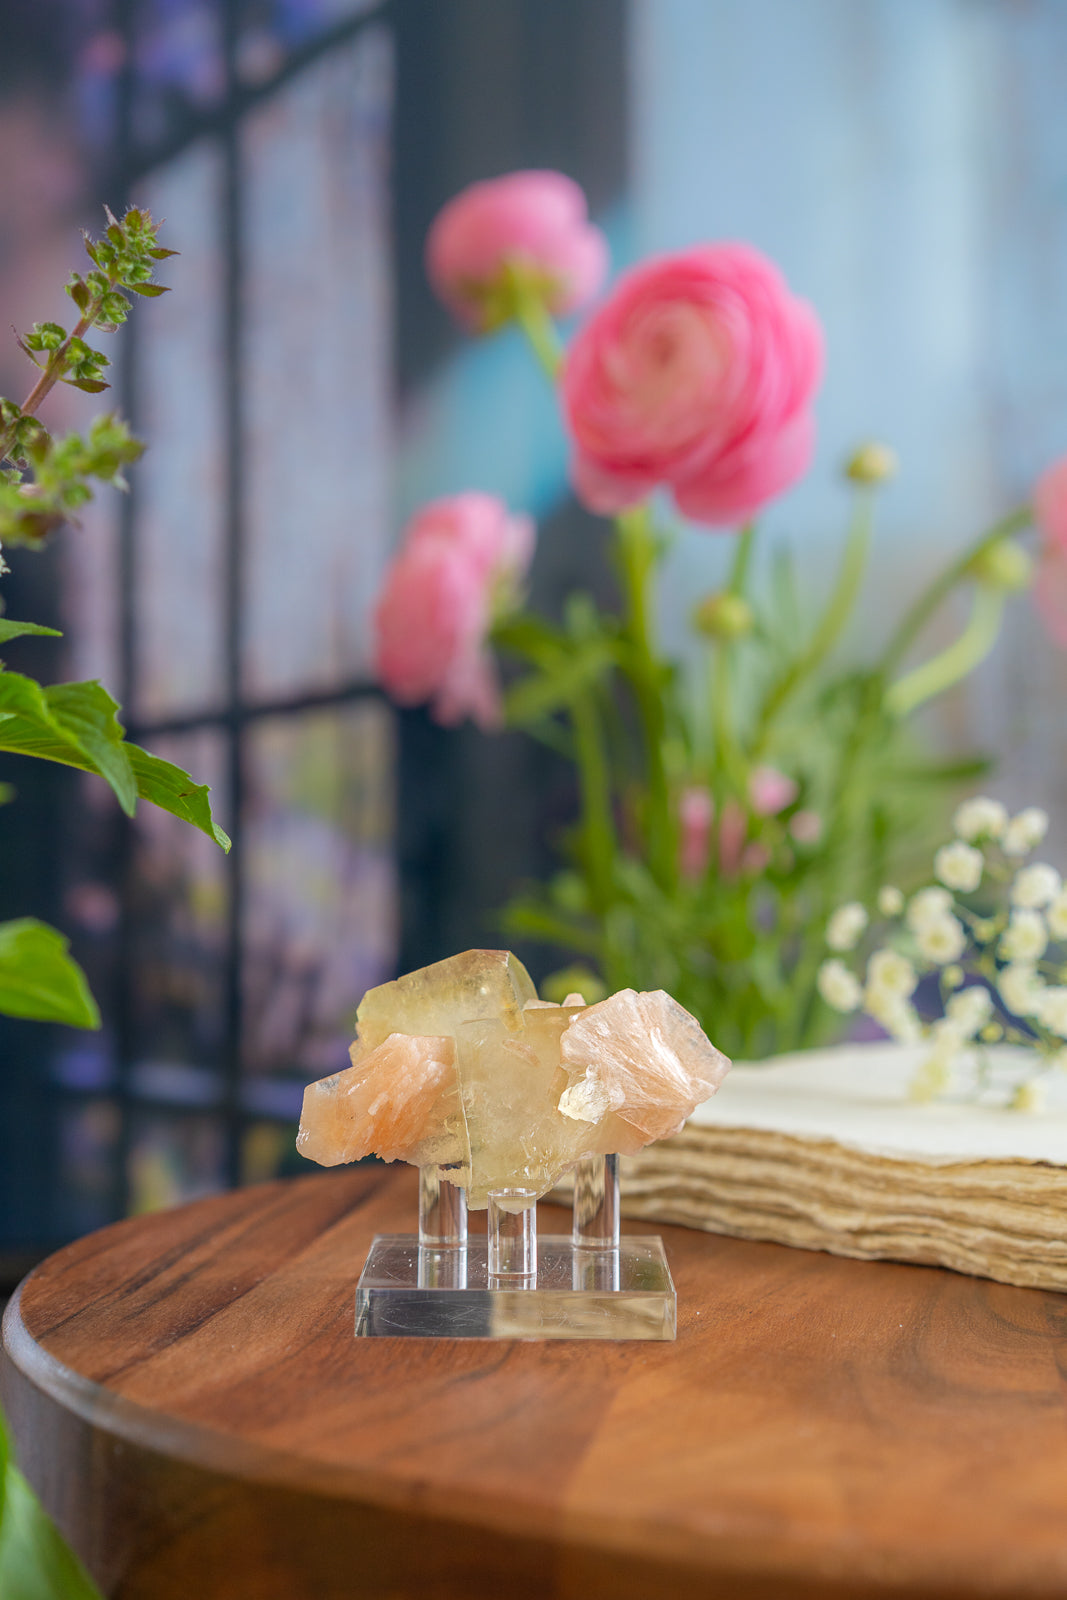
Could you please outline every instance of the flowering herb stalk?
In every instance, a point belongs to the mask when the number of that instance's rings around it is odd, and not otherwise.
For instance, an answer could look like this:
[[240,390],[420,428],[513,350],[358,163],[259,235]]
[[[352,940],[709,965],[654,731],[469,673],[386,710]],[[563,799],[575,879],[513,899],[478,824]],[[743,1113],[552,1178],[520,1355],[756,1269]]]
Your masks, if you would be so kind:
[[[24,403],[0,398],[0,543],[37,547],[93,497],[93,483],[124,485],[123,468],[138,459],[143,448],[114,413],[95,418],[86,433],[54,438],[37,413],[59,382],[93,394],[105,391],[107,358],[85,341],[91,331],[113,332],[127,317],[131,294],[154,299],[168,291],[153,281],[154,264],[176,253],[157,243],[157,225],[147,211],[134,208],[120,222],[108,212],[105,236],[84,241],[91,270],[71,277],[66,290],[80,315],[70,333],[57,322],[38,323],[17,341],[37,371]],[[100,775],[111,787],[123,811],[131,816],[142,797],[194,825],[227,850],[230,840],[212,818],[207,789],[178,768],[126,742],[116,703],[99,682],[41,684],[0,664],[0,750],[48,760]],[[0,1013],[89,1029],[100,1027],[100,1016],[84,976],[61,933],[33,917],[0,922]],[[0,1414],[0,1593],[62,1593],[74,1600],[98,1600],[99,1593],[42,1510],[14,1463],[4,1419]],[[24,635],[57,635],[54,629],[0,615],[0,645]],[[6,785],[2,800],[15,798]]]
[[[133,209],[119,222],[109,213],[105,237],[84,242],[92,266],[86,277],[74,272],[66,289],[81,315],[70,334],[57,322],[38,323],[17,341],[38,371],[24,404],[0,398],[0,544],[36,546],[92,498],[94,481],[125,487],[121,469],[138,458],[143,448],[120,418],[110,413],[94,420],[85,435],[52,436],[36,412],[58,382],[96,394],[108,387],[101,375],[108,363],[104,355],[84,342],[89,330],[114,331],[125,319],[130,305],[125,290],[152,299],[167,291],[152,281],[154,263],[176,253],[157,244],[157,227],[147,210]],[[200,828],[226,849],[230,841],[212,818],[207,789],[180,769],[127,742],[115,700],[98,681],[43,685],[0,664],[0,750],[45,759],[100,775],[110,786],[125,814],[132,816],[141,797]],[[82,1027],[99,1027],[99,1014],[80,969],[69,955],[64,936],[31,917],[0,923],[0,1013]],[[0,615],[0,645],[23,635],[56,635],[56,630]]]
[[[841,1024],[819,994],[820,932],[842,895],[868,899],[905,861],[929,821],[931,795],[979,776],[985,762],[931,762],[909,726],[916,710],[971,672],[995,644],[1006,598],[1029,584],[1031,561],[1014,538],[1032,519],[1024,506],[979,535],[916,599],[879,657],[867,666],[841,662],[835,654],[859,598],[873,534],[877,494],[896,466],[885,446],[864,445],[845,467],[852,509],[836,575],[818,615],[806,616],[788,553],[773,556],[771,582],[758,581],[760,509],[802,476],[813,450],[812,403],[822,371],[819,320],[765,257],[746,245],[708,245],[654,259],[623,275],[564,348],[553,318],[585,307],[599,287],[589,263],[604,263],[573,185],[556,174],[516,174],[466,191],[445,207],[432,228],[426,256],[440,296],[477,332],[516,322],[559,394],[578,499],[613,521],[620,608],[604,611],[582,594],[570,596],[557,623],[523,610],[518,586],[488,612],[479,649],[492,645],[516,663],[497,705],[478,695],[449,702],[449,721],[469,713],[486,728],[505,720],[575,759],[581,794],[578,825],[565,843],[566,864],[547,884],[531,886],[506,909],[508,931],[559,946],[585,970],[560,974],[557,988],[665,987],[699,1017],[733,1056],[758,1056],[817,1042]],[[734,557],[725,587],[696,601],[691,618],[703,661],[694,679],[656,638],[657,588],[670,536],[655,490],[667,490],[681,515],[703,527],[735,531]],[[907,660],[935,613],[961,589],[972,594],[972,618],[955,642],[915,668]],[[404,704],[435,699],[433,688],[418,694],[385,646],[379,613],[381,680]],[[435,614],[447,657],[455,621],[446,602]],[[407,605],[393,570],[386,590],[394,622]]]

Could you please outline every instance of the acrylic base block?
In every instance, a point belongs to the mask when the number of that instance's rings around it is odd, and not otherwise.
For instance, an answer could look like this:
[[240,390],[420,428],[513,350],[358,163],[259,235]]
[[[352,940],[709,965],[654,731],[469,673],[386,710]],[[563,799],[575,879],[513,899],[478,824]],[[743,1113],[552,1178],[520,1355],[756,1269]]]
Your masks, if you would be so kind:
[[669,1340],[676,1337],[676,1296],[662,1243],[658,1237],[619,1237],[618,1163],[614,1156],[584,1160],[576,1170],[573,1234],[537,1238],[535,1191],[514,1187],[490,1192],[486,1237],[467,1237],[465,1192],[440,1179],[436,1168],[421,1169],[419,1234],[376,1236],[361,1275],[356,1294],[356,1337],[382,1337]]
[[474,1237],[461,1249],[434,1250],[420,1245],[415,1235],[388,1235],[376,1237],[360,1278],[356,1298],[356,1335],[400,1337],[654,1340],[672,1340],[676,1333],[676,1295],[661,1240],[657,1237],[623,1236],[617,1249],[597,1250],[574,1246],[571,1237],[549,1236],[539,1238],[536,1278],[490,1277],[487,1238]]

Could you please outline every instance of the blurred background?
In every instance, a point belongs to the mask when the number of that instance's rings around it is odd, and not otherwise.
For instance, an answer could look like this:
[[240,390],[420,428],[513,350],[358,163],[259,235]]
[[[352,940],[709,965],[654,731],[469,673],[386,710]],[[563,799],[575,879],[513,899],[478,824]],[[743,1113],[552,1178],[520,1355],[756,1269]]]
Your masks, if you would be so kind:
[[[466,182],[527,166],[559,167],[581,182],[622,266],[640,255],[708,238],[747,238],[774,257],[825,322],[829,349],[817,467],[765,520],[798,554],[810,595],[818,596],[844,530],[840,462],[855,443],[877,436],[898,449],[904,469],[884,501],[865,635],[957,545],[1028,493],[1034,474],[1067,446],[1067,4],[1047,0],[0,0],[0,305],[5,326],[63,315],[62,285],[80,253],[79,229],[136,200],[165,218],[172,296],[141,308],[116,343],[119,403],[150,447],[125,496],[105,495],[42,556],[16,550],[3,590],[9,613],[61,626],[64,641],[15,641],[8,663],[48,680],[99,675],[124,703],[130,736],[208,782],[235,849],[225,858],[205,837],[146,806],[128,826],[101,782],[5,757],[0,772],[19,792],[1,818],[0,915],[42,915],[68,932],[105,1014],[99,1035],[0,1021],[0,1279],[61,1241],[121,1215],[299,1168],[292,1142],[303,1084],[345,1064],[355,1007],[367,986],[470,945],[502,942],[495,911],[523,877],[543,875],[572,804],[569,771],[525,739],[448,732],[386,705],[369,675],[370,610],[396,531],[424,498],[478,486],[535,512],[542,528],[532,598],[551,612],[574,585],[604,585],[600,529],[567,495],[565,448],[551,395],[512,334],[471,345],[454,330],[424,283],[422,241],[438,207]],[[1067,838],[1066,668],[1019,604],[995,658],[929,722],[934,745],[995,752],[1002,799],[1044,805]],[[662,619],[669,639],[694,597],[722,580],[726,543],[692,530],[674,548]],[[0,351],[0,393],[23,397],[24,365],[11,340]],[[69,390],[45,420],[73,426],[91,408]],[[559,956],[525,949],[536,977]]]

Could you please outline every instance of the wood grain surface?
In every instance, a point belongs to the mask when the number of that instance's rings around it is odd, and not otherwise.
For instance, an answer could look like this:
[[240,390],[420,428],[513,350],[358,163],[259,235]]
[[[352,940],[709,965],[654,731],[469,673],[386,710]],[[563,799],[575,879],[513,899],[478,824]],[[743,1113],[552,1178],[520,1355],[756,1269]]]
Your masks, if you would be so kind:
[[127,1600],[402,1600],[686,1600],[691,1597],[1067,1596],[1067,1300],[1053,1293],[1002,1286],[934,1269],[857,1261],[662,1228],[680,1299],[677,1344],[531,1343],[353,1339],[354,1284],[372,1235],[414,1225],[415,1173],[373,1167],[265,1185],[111,1227],[54,1254],[26,1280],[5,1317],[3,1388],[25,1470],[107,1594]]

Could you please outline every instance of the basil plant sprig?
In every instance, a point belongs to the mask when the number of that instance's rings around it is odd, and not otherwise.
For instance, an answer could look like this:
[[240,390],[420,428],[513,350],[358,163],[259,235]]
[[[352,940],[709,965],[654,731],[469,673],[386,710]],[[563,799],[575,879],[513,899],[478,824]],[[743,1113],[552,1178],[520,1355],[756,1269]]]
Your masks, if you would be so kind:
[[[22,405],[0,396],[0,545],[38,547],[93,497],[95,483],[126,487],[123,470],[144,451],[124,420],[112,412],[95,417],[85,432],[55,436],[37,414],[57,383],[95,394],[106,390],[107,356],[87,341],[92,332],[112,333],[127,319],[133,295],[153,300],[168,291],[154,280],[155,264],[177,253],[157,243],[159,225],[145,208],[131,208],[120,221],[107,211],[107,229],[100,239],[84,238],[91,269],[73,273],[65,288],[79,315],[71,330],[54,321],[38,322],[17,341],[36,369],[35,381]],[[111,786],[124,813],[133,816],[139,798],[152,802],[204,831],[226,850],[230,841],[212,817],[207,786],[197,784],[186,772],[127,741],[116,701],[98,681],[42,685],[32,678],[7,670],[0,662],[0,750],[38,757],[99,775]],[[0,1014],[96,1028],[101,1020],[81,970],[70,956],[65,937],[32,917],[0,923]],[[54,629],[0,615],[0,645],[25,634],[58,636]]]

